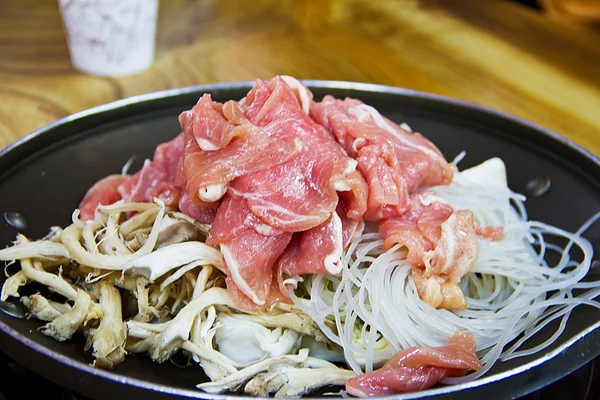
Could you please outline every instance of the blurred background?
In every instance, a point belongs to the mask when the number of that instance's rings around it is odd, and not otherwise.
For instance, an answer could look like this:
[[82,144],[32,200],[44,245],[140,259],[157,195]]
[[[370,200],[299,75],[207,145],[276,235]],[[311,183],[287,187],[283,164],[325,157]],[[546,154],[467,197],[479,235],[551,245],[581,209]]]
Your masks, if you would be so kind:
[[[267,79],[276,74],[289,74],[301,79],[322,79],[379,83],[441,94],[470,101],[514,114],[553,129],[600,155],[598,110],[600,106],[600,0],[305,0],[160,0],[156,33],[156,52],[152,65],[143,71],[124,76],[101,77],[78,72],[71,62],[58,0],[1,0],[0,8],[0,148],[44,125],[78,111],[129,96],[172,88],[216,82]],[[61,0],[65,5],[75,0]]]

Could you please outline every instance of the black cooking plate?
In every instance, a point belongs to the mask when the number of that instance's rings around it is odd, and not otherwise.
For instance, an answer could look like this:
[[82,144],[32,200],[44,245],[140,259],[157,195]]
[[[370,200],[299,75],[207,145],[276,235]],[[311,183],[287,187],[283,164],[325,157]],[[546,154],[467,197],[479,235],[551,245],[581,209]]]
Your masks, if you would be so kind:
[[[24,233],[33,238],[44,236],[52,225],[68,225],[73,210],[84,193],[97,179],[119,171],[130,157],[136,156],[133,170],[140,168],[144,159],[151,156],[156,145],[179,134],[178,113],[193,106],[202,93],[210,92],[217,101],[242,98],[247,92],[251,83],[213,85],[175,90],[128,99],[77,114],[40,129],[0,153],[0,211],[18,211],[26,217],[29,227]],[[525,193],[527,181],[546,175],[552,182],[551,190],[543,196],[526,201],[531,217],[573,231],[600,209],[600,161],[590,153],[549,131],[501,113],[438,96],[382,86],[350,83],[313,81],[307,83],[318,99],[328,93],[341,98],[348,96],[361,99],[398,123],[404,121],[433,141],[450,160],[464,149],[468,155],[460,165],[464,169],[499,155],[507,164],[509,185],[515,191]],[[200,367],[180,368],[169,362],[157,365],[144,356],[130,356],[112,372],[89,367],[91,356],[84,353],[82,339],[60,343],[35,331],[41,324],[34,320],[16,319],[0,313],[0,349],[18,362],[61,385],[91,397],[104,399],[159,398],[174,396],[193,398],[225,398],[233,396],[212,396],[195,389],[195,384],[206,379]],[[562,336],[548,349],[535,355],[497,364],[483,379],[464,385],[438,388],[397,398],[424,398],[428,396],[444,396],[449,399],[506,398],[520,396],[546,385],[573,371],[600,354],[600,311],[589,307],[579,307],[574,311]],[[16,231],[3,222],[0,226],[0,246],[8,245],[14,239]],[[596,254],[600,248],[600,228],[596,225],[585,235],[594,243]],[[550,330],[544,330],[529,345],[535,345],[549,336]]]

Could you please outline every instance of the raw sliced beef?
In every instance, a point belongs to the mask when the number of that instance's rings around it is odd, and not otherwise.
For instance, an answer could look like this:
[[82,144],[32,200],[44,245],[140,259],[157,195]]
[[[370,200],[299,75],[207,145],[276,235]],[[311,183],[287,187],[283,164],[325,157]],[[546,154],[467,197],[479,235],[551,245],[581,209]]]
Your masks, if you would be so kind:
[[387,250],[398,243],[407,247],[408,251],[407,259],[414,265],[423,265],[423,259],[426,252],[434,249],[434,243],[441,238],[441,224],[449,218],[454,211],[450,205],[430,191],[421,191],[410,196],[407,209],[402,215],[382,220],[378,223],[379,231],[384,239],[384,246]]
[[207,203],[200,201],[193,202],[189,196],[186,190],[182,190],[182,191],[178,206],[180,211],[198,221],[205,223],[212,223],[215,217],[217,208],[218,206],[218,202]]
[[155,198],[163,201],[167,206],[177,208],[197,220],[206,223],[212,222],[218,203],[214,202],[209,203],[191,199],[185,191],[186,181],[183,169],[184,135],[180,134],[170,141],[160,144],[156,149],[152,160],[146,160],[142,169],[122,182],[118,189],[121,196],[126,202],[153,202]]
[[240,290],[230,277],[226,278],[227,291],[231,294],[235,302],[236,308],[248,312],[255,313],[270,309],[273,306],[279,303],[292,303],[287,293],[284,295],[279,288],[285,286],[280,284],[279,279],[280,275],[278,274],[277,269],[273,269],[273,276],[270,278],[271,286],[269,290],[264,304],[260,305],[257,304],[253,301]]
[[268,236],[262,235],[253,229],[246,229],[228,241],[220,243],[220,248],[227,269],[228,285],[233,282],[236,288],[251,300],[256,305],[266,307],[271,290],[274,269],[276,261],[288,245],[292,237],[292,233],[287,232],[274,236]]
[[456,377],[465,375],[469,370],[479,370],[482,365],[475,352],[476,345],[474,337],[471,333],[456,333],[450,340],[448,345],[434,348],[408,348],[399,352],[386,362],[383,367],[375,371],[363,374],[349,380],[346,385],[348,393],[360,397],[371,397],[413,392],[430,388],[445,377]]
[[[478,253],[478,243],[472,213],[468,211],[456,211],[442,200],[427,192],[412,194],[418,189],[429,186],[450,184],[456,167],[447,162],[439,150],[422,135],[405,130],[379,114],[374,108],[354,99],[339,100],[326,95],[322,102],[311,104],[310,115],[330,130],[349,154],[357,160],[359,170],[364,176],[369,186],[368,205],[365,220],[379,221],[379,230],[385,240],[385,247],[389,248],[398,243],[408,248],[408,259],[414,266],[412,275],[421,298],[435,307],[460,309],[466,307],[466,300],[456,283],[472,268]],[[491,238],[501,237],[501,231],[486,228],[477,230],[482,235]]]
[[265,236],[276,236],[284,233],[284,231],[276,229],[269,225],[265,224],[251,212],[246,199],[228,193],[223,199],[218,209],[207,240],[207,244],[216,244],[228,241],[235,237],[240,233],[249,229],[253,229]]

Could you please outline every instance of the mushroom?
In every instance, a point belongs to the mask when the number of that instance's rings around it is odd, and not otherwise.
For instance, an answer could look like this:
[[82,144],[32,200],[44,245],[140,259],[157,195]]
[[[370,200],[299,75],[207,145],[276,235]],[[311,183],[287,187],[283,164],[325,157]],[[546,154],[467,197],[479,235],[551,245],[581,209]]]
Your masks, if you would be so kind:
[[70,305],[49,300],[40,294],[40,293],[29,296],[22,296],[21,301],[27,308],[30,315],[42,321],[53,321],[71,309]]
[[207,234],[207,228],[196,222],[191,222],[187,219],[183,219],[178,215],[179,213],[169,212],[161,225],[161,230],[158,237],[156,248],[166,247],[172,244],[193,241],[203,241]]
[[127,337],[127,330],[122,318],[122,305],[119,290],[109,283],[104,281],[99,284],[100,300],[100,305],[102,308],[103,314],[97,329],[92,329],[87,339],[86,349],[92,347],[95,360],[93,365],[102,368],[112,369],[116,365],[122,362],[125,356],[125,350],[124,348]]
[[156,250],[133,261],[130,269],[131,273],[146,277],[151,283],[173,269],[183,267],[190,264],[194,267],[188,268],[183,272],[201,265],[212,265],[222,270],[224,269],[221,254],[218,250],[201,242],[185,242],[173,244]]
[[307,361],[301,366],[289,363],[280,363],[271,365],[267,371],[256,375],[244,387],[245,392],[258,397],[266,397],[271,393],[275,393],[275,398],[297,398],[309,393],[318,388],[329,385],[345,385],[347,381],[356,375],[353,371],[340,368],[334,365],[312,357],[308,357]]
[[74,333],[82,326],[89,321],[93,319],[98,319],[102,317],[102,312],[92,300],[89,294],[80,289],[76,293],[75,303],[72,308],[44,326],[39,329],[44,334],[52,337],[58,341],[64,341],[71,338]]
[[297,355],[287,355],[266,359],[253,364],[234,373],[222,379],[212,382],[200,383],[196,387],[208,393],[222,393],[229,390],[234,391],[238,390],[242,385],[256,375],[262,372],[268,371],[271,366],[282,363],[293,364],[299,364],[305,361],[308,357],[308,349],[301,349]]

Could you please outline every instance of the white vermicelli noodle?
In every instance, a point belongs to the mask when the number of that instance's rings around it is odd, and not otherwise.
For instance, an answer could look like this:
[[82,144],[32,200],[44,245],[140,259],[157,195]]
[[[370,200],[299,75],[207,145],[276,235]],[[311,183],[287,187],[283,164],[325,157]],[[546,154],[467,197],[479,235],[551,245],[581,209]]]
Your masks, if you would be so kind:
[[[300,300],[293,294],[294,302],[314,319],[328,338],[343,347],[347,364],[357,373],[372,371],[400,350],[415,346],[431,347],[445,345],[456,331],[468,331],[474,334],[483,368],[463,378],[446,378],[443,383],[459,383],[472,380],[486,373],[496,361],[529,355],[551,345],[565,328],[567,319],[574,307],[584,304],[600,308],[600,303],[594,300],[600,293],[600,281],[581,282],[588,272],[592,261],[593,246],[580,235],[600,217],[597,213],[575,234],[543,223],[528,221],[523,196],[513,193],[504,185],[480,185],[457,172],[451,185],[430,188],[456,209],[472,210],[479,226],[504,226],[504,237],[498,242],[481,239],[478,259],[472,270],[461,280],[460,286],[467,300],[467,308],[460,311],[437,310],[420,299],[410,273],[412,266],[406,259],[406,250],[398,245],[387,251],[383,250],[383,241],[373,225],[354,237],[342,260],[343,268],[340,276],[312,275],[300,285],[310,298],[310,302]],[[528,349],[521,349],[521,345],[554,320],[561,320],[555,332],[544,342]],[[552,236],[567,243],[556,244]]]

